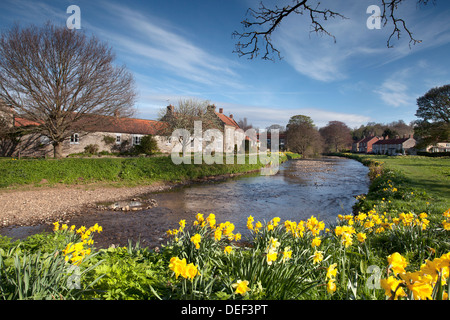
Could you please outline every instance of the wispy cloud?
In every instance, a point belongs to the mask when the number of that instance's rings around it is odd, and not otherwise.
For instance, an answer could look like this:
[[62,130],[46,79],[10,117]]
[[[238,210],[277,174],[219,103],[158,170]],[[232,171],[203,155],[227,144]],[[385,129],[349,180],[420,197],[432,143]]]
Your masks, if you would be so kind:
[[405,106],[411,104],[413,101],[408,93],[408,86],[400,81],[391,78],[384,81],[380,88],[374,91],[379,94],[381,99],[387,104],[396,107]]
[[188,35],[169,22],[118,4],[108,4],[105,14],[112,21],[120,19],[122,25],[127,27],[124,33],[122,29],[106,29],[102,28],[95,31],[109,39],[116,49],[126,52],[129,59],[144,68],[161,69],[168,71],[173,75],[199,84],[211,86],[221,85],[240,89],[243,85],[239,81],[239,75],[235,70],[237,66],[236,62],[209,52],[189,39]]
[[387,105],[393,107],[407,107],[416,106],[416,100],[420,95],[424,94],[426,90],[430,89],[437,82],[439,78],[440,71],[430,66],[426,60],[419,60],[417,63],[411,66],[399,69],[391,74],[377,87],[372,91]]
[[289,64],[299,73],[312,79],[324,82],[331,82],[346,79],[356,70],[366,67],[375,67],[395,62],[420,51],[441,46],[450,43],[450,26],[448,22],[448,11],[444,11],[437,15],[433,11],[433,16],[422,10],[418,10],[414,3],[402,3],[398,14],[407,21],[407,25],[416,39],[421,39],[422,43],[411,47],[406,32],[402,32],[402,39],[392,39],[393,48],[387,48],[387,40],[394,27],[389,23],[380,30],[369,30],[366,26],[368,15],[365,10],[373,1],[363,0],[365,1],[341,1],[338,6],[337,1],[321,1],[320,8],[328,8],[343,14],[349,19],[328,19],[322,25],[336,37],[336,43],[329,36],[319,36],[315,33],[309,34],[310,27],[309,16],[305,15],[296,15],[290,16],[286,19],[273,36],[274,43],[280,48],[285,61]]
[[318,108],[293,108],[271,107],[261,107],[253,105],[247,105],[227,103],[222,103],[218,102],[219,105],[224,107],[224,112],[227,114],[239,115],[240,120],[247,117],[254,126],[264,128],[269,125],[274,124],[286,125],[292,116],[300,114],[310,116],[316,126],[321,127],[325,126],[330,121],[342,121],[350,127],[358,127],[372,120],[367,116],[350,113],[331,111]]

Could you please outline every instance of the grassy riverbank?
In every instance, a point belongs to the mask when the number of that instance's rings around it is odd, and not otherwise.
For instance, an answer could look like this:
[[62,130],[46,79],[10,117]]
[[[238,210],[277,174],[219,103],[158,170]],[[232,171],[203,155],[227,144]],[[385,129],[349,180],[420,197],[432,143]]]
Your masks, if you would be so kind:
[[[257,170],[264,167],[259,158],[256,164],[249,164],[249,157],[246,156],[246,164],[237,164],[236,160],[231,164],[174,164],[169,156],[152,157],[116,158],[80,158],[48,159],[0,159],[0,188],[7,188],[23,186],[37,186],[63,184],[72,185],[76,184],[97,183],[131,186],[141,184],[149,184],[156,181],[177,182],[211,176],[233,174]],[[280,161],[283,162],[289,159],[299,157],[299,155],[290,153],[280,153]]]
[[374,155],[350,154],[339,154],[339,155],[357,160],[369,167],[372,181],[369,193],[365,199],[361,199],[359,206],[361,209],[366,210],[376,204],[384,203],[388,209],[393,209],[403,211],[408,211],[427,212],[439,214],[450,207],[450,158],[436,158],[417,156],[398,156],[394,157],[390,156]]
[[[370,167],[372,183],[369,193],[358,201],[358,212],[354,215],[339,216],[335,224],[326,225],[315,217],[302,221],[281,221],[276,215],[269,221],[258,221],[257,217],[248,216],[247,225],[250,235],[244,239],[229,221],[216,221],[214,214],[200,212],[194,217],[185,217],[167,233],[167,245],[157,249],[141,248],[138,243],[125,247],[96,250],[94,240],[96,232],[109,232],[96,225],[88,229],[55,224],[54,233],[36,235],[17,242],[0,236],[0,298],[21,299],[172,299],[239,300],[243,299],[264,300],[324,300],[447,299],[450,288],[450,209],[439,212],[446,202],[446,196],[438,190],[431,191],[414,185],[414,179],[420,179],[420,173],[412,177],[391,168],[387,159],[382,164],[378,158],[357,158]],[[78,271],[74,287],[73,269]]]

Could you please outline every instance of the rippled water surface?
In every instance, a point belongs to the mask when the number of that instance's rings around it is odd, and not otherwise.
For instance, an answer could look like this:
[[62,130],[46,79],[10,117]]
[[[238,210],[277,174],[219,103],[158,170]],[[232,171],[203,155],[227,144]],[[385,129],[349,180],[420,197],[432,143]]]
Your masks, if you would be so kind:
[[323,158],[310,160],[291,160],[281,165],[278,174],[270,176],[262,176],[258,174],[248,174],[220,182],[198,184],[177,188],[170,191],[146,195],[146,197],[157,200],[157,207],[145,210],[125,212],[119,211],[100,211],[79,215],[71,219],[70,224],[89,226],[99,222],[105,232],[95,237],[97,245],[105,247],[113,243],[123,245],[130,239],[149,245],[158,245],[163,237],[166,230],[177,227],[180,220],[185,218],[188,223],[194,219],[196,212],[204,213],[205,217],[210,213],[214,213],[218,223],[228,221],[236,225],[236,232],[245,233],[247,216],[251,215],[258,221],[268,221],[277,215],[282,221],[288,219],[297,221],[308,219],[312,214],[325,222],[334,223],[338,214],[351,214],[356,195],[367,193],[369,184],[368,168],[354,160],[339,158]]

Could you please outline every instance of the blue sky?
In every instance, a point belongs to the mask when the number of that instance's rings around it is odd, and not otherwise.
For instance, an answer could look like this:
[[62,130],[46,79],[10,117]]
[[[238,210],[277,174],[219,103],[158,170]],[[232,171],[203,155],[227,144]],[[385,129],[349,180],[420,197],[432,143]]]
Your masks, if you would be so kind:
[[[251,60],[233,53],[236,40],[232,36],[233,31],[243,31],[241,24],[249,7],[257,8],[261,0],[201,0],[179,1],[106,0],[84,1],[2,0],[0,4],[0,27],[3,31],[17,21],[23,26],[44,24],[47,20],[64,26],[69,15],[66,10],[69,5],[78,5],[81,10],[81,31],[97,36],[111,45],[117,56],[117,63],[126,65],[134,74],[139,92],[136,117],[156,120],[159,111],[170,103],[175,105],[180,99],[193,98],[210,101],[237,119],[247,118],[254,126],[264,128],[272,124],[286,125],[291,116],[301,114],[310,116],[319,127],[326,125],[328,121],[339,120],[354,128],[371,121],[385,123],[402,120],[408,123],[415,119],[416,99],[427,92],[430,88],[450,83],[450,5],[448,1],[440,0],[419,9],[413,1],[400,5],[398,15],[405,19],[414,36],[423,42],[409,48],[407,37],[393,42],[395,48],[387,48],[386,41],[392,29],[390,24],[379,30],[369,30],[365,24],[370,15],[365,12],[369,5],[379,4],[380,0],[321,0],[321,8],[328,8],[341,13],[350,19],[330,19],[323,24],[336,38],[336,44],[331,37],[310,34],[308,17],[299,15],[289,16],[271,37],[275,45],[281,52],[283,59],[272,62],[259,59]],[[266,6],[270,7],[275,1],[265,0]]]

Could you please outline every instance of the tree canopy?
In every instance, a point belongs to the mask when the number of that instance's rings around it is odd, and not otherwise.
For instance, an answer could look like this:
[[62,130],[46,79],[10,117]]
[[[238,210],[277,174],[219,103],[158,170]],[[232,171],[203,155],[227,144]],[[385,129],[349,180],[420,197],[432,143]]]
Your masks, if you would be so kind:
[[323,144],[321,136],[317,128],[314,124],[312,119],[308,116],[302,115],[296,115],[291,117],[288,123],[287,128],[287,147],[290,151],[294,152],[299,153],[306,157],[320,154],[322,151],[322,146]]
[[419,147],[424,147],[437,142],[450,141],[450,85],[444,85],[444,86],[432,88],[423,96],[418,98],[417,101],[418,108],[416,114],[419,119],[416,121],[415,132],[421,138],[419,142]]

